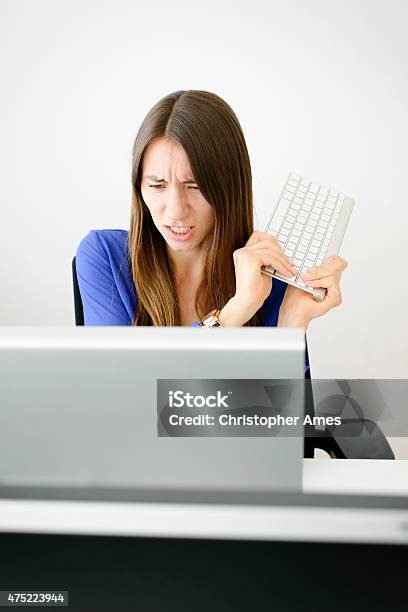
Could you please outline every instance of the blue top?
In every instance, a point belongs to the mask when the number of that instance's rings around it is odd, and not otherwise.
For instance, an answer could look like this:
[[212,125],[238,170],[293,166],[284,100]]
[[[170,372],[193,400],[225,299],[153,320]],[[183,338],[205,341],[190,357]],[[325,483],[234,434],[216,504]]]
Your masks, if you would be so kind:
[[[79,286],[83,305],[85,326],[130,326],[136,311],[137,301],[128,254],[128,230],[106,230],[93,230],[80,242],[76,256],[76,267]],[[273,289],[258,312],[261,326],[276,326],[280,307],[287,285],[279,280],[273,279]]]

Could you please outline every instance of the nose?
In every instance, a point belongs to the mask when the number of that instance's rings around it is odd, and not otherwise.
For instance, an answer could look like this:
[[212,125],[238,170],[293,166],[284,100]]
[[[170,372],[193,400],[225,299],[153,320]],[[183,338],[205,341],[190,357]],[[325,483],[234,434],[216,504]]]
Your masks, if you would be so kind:
[[177,221],[179,222],[187,218],[189,213],[189,206],[187,200],[187,195],[182,187],[181,188],[173,184],[167,191],[165,197],[166,215],[169,221],[173,222]]

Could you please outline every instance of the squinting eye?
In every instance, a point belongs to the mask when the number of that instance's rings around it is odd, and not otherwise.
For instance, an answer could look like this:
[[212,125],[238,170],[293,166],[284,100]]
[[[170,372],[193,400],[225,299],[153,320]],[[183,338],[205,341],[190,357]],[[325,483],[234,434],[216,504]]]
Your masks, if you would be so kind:
[[196,186],[188,186],[188,189],[193,189],[197,190],[200,189]]
[[155,184],[157,185],[149,185],[149,188],[160,189],[164,186],[160,184]]

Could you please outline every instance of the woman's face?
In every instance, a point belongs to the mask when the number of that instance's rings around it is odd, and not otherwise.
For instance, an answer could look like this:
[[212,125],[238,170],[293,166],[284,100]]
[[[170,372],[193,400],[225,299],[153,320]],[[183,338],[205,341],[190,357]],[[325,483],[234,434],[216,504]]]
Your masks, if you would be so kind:
[[141,190],[143,199],[151,214],[154,224],[165,240],[168,246],[175,251],[191,251],[200,246],[211,231],[214,221],[214,213],[213,209],[200,192],[193,176],[187,156],[181,145],[165,137],[154,140],[147,148],[143,157]]

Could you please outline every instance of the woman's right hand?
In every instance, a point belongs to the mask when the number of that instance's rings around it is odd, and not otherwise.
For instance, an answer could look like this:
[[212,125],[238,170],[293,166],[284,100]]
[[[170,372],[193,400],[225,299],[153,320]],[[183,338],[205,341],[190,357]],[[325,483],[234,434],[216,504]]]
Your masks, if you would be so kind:
[[272,278],[262,273],[262,266],[270,266],[284,276],[290,277],[297,274],[297,270],[282,250],[278,240],[274,237],[264,232],[254,231],[244,247],[236,250],[233,254],[236,282],[236,291],[235,295],[222,310],[220,316],[221,325],[230,326],[240,326],[247,322],[257,311],[261,307],[271,291],[272,285]]

